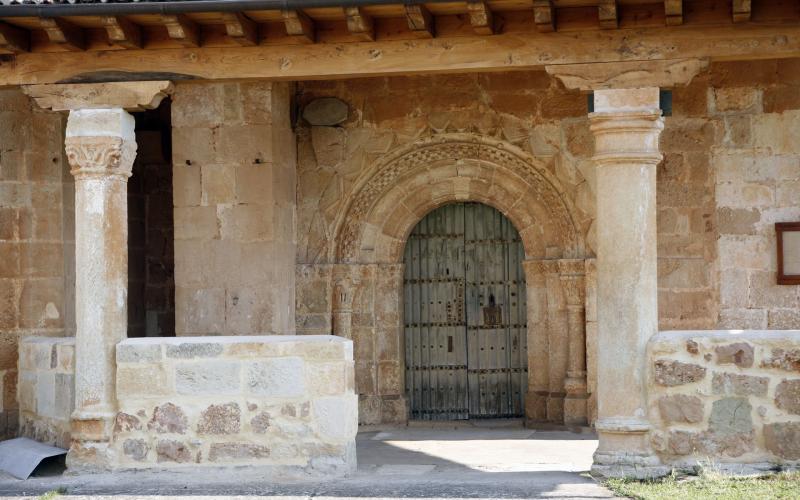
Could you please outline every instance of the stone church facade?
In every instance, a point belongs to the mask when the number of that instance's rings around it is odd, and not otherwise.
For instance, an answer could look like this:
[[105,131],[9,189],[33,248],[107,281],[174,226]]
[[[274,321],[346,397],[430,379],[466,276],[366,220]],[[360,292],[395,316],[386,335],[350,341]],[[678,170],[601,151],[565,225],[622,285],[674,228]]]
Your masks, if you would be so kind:
[[[675,27],[674,1],[651,7],[659,26],[628,2],[615,2],[612,28],[608,8],[567,9],[536,1],[531,44],[568,36],[565,54],[539,53],[535,63],[509,9],[495,11],[504,29],[493,22],[489,3],[468,2],[460,11],[406,5],[405,21],[351,6],[331,12],[223,13],[219,23],[184,16],[138,17],[87,11],[80,51],[73,32],[51,18],[10,14],[16,5],[0,6],[0,44],[10,55],[0,61],[0,369],[3,391],[0,430],[69,448],[68,465],[75,470],[242,465],[338,474],[354,470],[357,427],[405,425],[418,413],[431,418],[521,416],[528,426],[593,426],[601,439],[593,471],[606,476],[655,476],[708,459],[763,467],[800,461],[800,285],[779,283],[777,223],[800,222],[800,51],[799,14],[757,8],[762,25],[735,31],[729,19],[704,18],[718,45],[696,49],[701,13],[687,8],[684,27]],[[421,228],[422,221],[466,204],[491,206],[493,222],[465,219],[443,229]],[[571,28],[587,16],[609,30]],[[292,43],[270,46],[276,25]],[[485,232],[500,226],[514,228],[501,238]],[[262,66],[239,65],[235,58],[255,57]],[[643,35],[639,46],[629,47],[629,33]],[[315,29],[316,43],[296,43]],[[474,61],[472,42],[487,52]],[[593,57],[583,36],[599,45]]]

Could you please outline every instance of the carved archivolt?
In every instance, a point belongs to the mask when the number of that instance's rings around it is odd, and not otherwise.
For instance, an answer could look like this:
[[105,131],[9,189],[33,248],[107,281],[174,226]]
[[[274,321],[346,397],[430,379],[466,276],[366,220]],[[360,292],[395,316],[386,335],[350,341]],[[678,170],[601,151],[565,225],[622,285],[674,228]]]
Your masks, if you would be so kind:
[[[418,195],[426,189],[431,189],[430,210],[443,204],[442,197],[434,194],[432,186],[413,186],[414,179],[432,172],[443,165],[456,164],[472,161],[490,167],[475,170],[468,179],[482,181],[481,193],[473,192],[475,200],[465,199],[454,194],[449,201],[479,201],[492,204],[507,215],[512,222],[537,219],[529,212],[534,204],[548,211],[548,222],[558,233],[566,255],[581,256],[583,249],[582,236],[576,228],[571,203],[563,195],[563,191],[558,182],[542,162],[509,143],[472,134],[444,134],[417,142],[389,153],[358,181],[346,209],[338,220],[334,252],[337,262],[354,262],[358,259],[367,221],[373,222],[376,209],[389,192],[407,184],[412,195]],[[514,178],[525,192],[519,192],[520,201],[497,200],[504,203],[493,204],[489,190],[493,185],[503,189],[503,181]],[[408,230],[421,218],[417,215],[408,224]],[[529,204],[526,200],[536,201]]]
[[132,167],[136,154],[137,147],[135,141],[125,141],[118,137],[68,137],[65,141],[65,150],[68,162],[71,167],[71,172],[76,178],[91,176],[104,176],[117,175],[126,178],[131,177]]

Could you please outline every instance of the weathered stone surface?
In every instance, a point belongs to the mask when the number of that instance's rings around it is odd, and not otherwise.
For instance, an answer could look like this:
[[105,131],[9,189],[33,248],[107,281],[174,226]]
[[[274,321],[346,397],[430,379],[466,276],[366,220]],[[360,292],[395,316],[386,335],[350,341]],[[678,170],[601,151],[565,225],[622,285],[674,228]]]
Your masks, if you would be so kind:
[[312,101],[305,106],[303,110],[303,117],[310,125],[317,126],[332,126],[337,125],[347,120],[349,109],[348,104],[339,99],[332,97],[319,98]]
[[216,343],[193,343],[185,343],[177,345],[167,345],[167,349],[166,353],[168,358],[188,359],[195,358],[206,358],[219,356],[223,350],[223,345]]
[[241,411],[238,404],[234,403],[229,403],[221,405],[211,405],[202,412],[200,418],[197,428],[198,434],[234,434],[239,433],[240,427]]
[[712,410],[709,419],[709,430],[718,435],[722,436],[734,434],[750,433],[753,429],[753,425],[751,413],[752,407],[746,398],[725,398],[715,401],[712,405]]
[[764,360],[761,366],[767,368],[778,368],[783,370],[800,372],[800,349],[792,349],[788,350],[777,348],[772,350],[771,357]]
[[136,416],[132,415],[122,412],[118,412],[116,417],[114,429],[115,433],[125,432],[129,432],[133,430],[141,430],[142,426],[140,420]]
[[300,358],[290,357],[284,358],[267,360],[250,364],[246,377],[246,383],[251,393],[265,396],[300,397],[305,391],[304,361]]
[[701,399],[695,396],[680,395],[662,396],[658,401],[658,405],[661,417],[665,422],[690,423],[697,423],[702,421],[703,417],[703,403]]
[[696,433],[684,431],[670,431],[668,439],[668,443],[667,452],[674,455],[687,455],[693,453],[694,449],[694,442],[696,438]]
[[752,395],[762,397],[766,395],[770,378],[730,373],[720,373],[714,372],[712,380],[712,392],[715,394],[725,395],[744,396]]
[[800,422],[782,422],[778,423],[764,424],[763,431],[766,449],[781,458],[789,460],[796,460],[800,459]]
[[718,346],[714,349],[717,356],[717,363],[722,364],[735,364],[740,367],[745,368],[753,367],[754,358],[754,354],[752,345],[745,343],[735,343],[727,345]]
[[148,429],[160,433],[174,433],[183,434],[187,431],[188,420],[183,410],[177,406],[171,403],[166,403],[154,408],[152,419],[148,423]]
[[144,439],[126,439],[123,443],[123,450],[124,454],[134,460],[141,461],[145,459],[149,450],[149,448]]
[[686,345],[686,350],[691,354],[698,354],[699,352],[699,348],[698,343],[692,340],[687,340]]
[[685,363],[678,361],[673,361],[661,359],[655,362],[655,379],[658,384],[665,386],[676,386],[696,382],[703,379],[706,373],[706,368],[696,364]]
[[777,385],[775,393],[775,403],[778,408],[785,410],[790,413],[800,415],[800,379],[795,379],[791,380],[784,380]]
[[121,344],[116,347],[116,358],[118,363],[156,362],[161,359],[161,346],[157,345],[141,345]]
[[271,417],[268,412],[260,412],[255,416],[251,419],[250,423],[251,427],[255,433],[261,434],[266,433],[270,426],[270,421]]
[[247,443],[242,443],[232,442],[230,443],[215,443],[211,445],[209,455],[209,460],[213,462],[228,460],[259,459],[270,457],[270,449],[266,446]]
[[192,461],[191,452],[187,445],[185,443],[173,440],[159,440],[156,446],[157,463],[168,462],[186,463]]
[[239,376],[240,370],[240,365],[236,363],[227,361],[210,361],[199,364],[187,364],[176,369],[175,377],[176,391],[180,394],[221,394],[228,395],[238,393],[240,384]]
[[724,455],[732,457],[738,457],[754,449],[754,432],[726,433],[719,433],[712,431],[706,431],[697,435],[694,441],[694,447],[699,454],[707,457]]

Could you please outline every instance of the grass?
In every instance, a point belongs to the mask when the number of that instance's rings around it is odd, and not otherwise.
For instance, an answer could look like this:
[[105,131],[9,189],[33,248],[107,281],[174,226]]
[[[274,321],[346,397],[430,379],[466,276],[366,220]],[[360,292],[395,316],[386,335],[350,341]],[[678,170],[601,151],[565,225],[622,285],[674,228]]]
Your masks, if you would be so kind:
[[800,499],[800,473],[780,473],[756,477],[732,477],[713,472],[707,472],[697,476],[681,476],[673,475],[659,480],[647,481],[621,480],[609,480],[603,484],[617,495],[640,500],[674,500],[683,499],[702,500],[706,499],[723,500],[745,499],[750,500],[773,499]]
[[49,491],[38,497],[38,500],[53,500],[67,492],[65,488],[59,488],[55,490]]

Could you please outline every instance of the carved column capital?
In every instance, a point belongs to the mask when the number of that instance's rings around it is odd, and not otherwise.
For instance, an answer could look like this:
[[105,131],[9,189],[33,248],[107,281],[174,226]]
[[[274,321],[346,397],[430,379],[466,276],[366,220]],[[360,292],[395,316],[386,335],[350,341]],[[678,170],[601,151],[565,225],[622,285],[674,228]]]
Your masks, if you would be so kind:
[[131,176],[133,163],[136,155],[137,147],[136,142],[126,141],[119,137],[68,137],[65,141],[65,150],[70,167],[70,171],[76,179],[96,177],[118,176],[126,180]]

